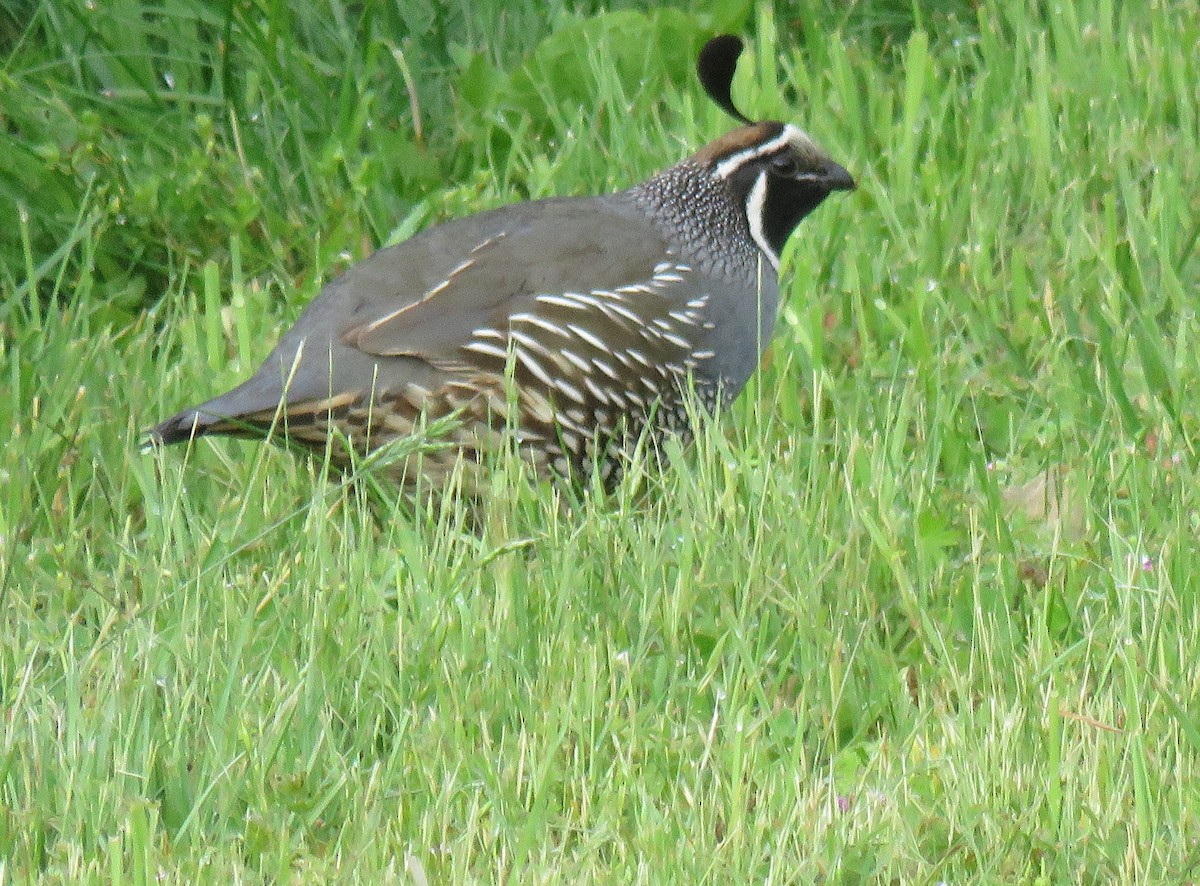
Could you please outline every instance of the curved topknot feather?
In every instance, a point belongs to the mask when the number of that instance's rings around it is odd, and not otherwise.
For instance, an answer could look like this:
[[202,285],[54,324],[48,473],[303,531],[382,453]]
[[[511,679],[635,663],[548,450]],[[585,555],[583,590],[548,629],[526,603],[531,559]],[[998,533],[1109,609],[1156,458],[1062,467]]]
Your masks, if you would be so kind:
[[739,37],[732,35],[719,35],[709,40],[701,49],[697,63],[698,77],[707,94],[716,104],[733,117],[744,124],[751,124],[755,122],[739,110],[732,100],[731,87],[738,59],[744,47],[743,41]]

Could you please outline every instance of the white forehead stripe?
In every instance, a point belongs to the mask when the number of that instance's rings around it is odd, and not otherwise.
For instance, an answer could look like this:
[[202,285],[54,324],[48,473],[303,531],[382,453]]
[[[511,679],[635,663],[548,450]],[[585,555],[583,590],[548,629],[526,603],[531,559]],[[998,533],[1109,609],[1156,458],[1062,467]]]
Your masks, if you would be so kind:
[[715,171],[718,177],[725,179],[748,160],[763,156],[775,152],[788,145],[798,143],[808,146],[812,144],[811,139],[800,129],[790,124],[785,124],[780,134],[774,138],[748,149],[734,154],[717,164]]
[[764,170],[758,176],[748,195],[746,207],[746,214],[752,238],[778,274],[780,260],[765,235],[763,226],[767,188],[767,174]]

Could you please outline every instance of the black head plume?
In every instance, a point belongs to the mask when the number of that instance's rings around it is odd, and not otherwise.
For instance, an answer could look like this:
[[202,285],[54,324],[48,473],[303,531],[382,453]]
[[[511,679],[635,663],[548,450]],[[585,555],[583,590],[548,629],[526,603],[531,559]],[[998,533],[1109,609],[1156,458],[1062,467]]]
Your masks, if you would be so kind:
[[743,49],[744,43],[739,37],[732,35],[719,35],[709,40],[702,48],[698,57],[697,68],[699,79],[709,97],[725,111],[739,121],[749,125],[754,122],[740,111],[733,102],[731,95],[731,86],[738,59]]

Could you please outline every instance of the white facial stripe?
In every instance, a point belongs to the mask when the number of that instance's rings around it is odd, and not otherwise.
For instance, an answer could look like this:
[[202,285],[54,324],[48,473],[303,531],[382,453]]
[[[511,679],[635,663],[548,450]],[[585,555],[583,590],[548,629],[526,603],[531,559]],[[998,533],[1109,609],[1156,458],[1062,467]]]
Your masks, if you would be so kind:
[[718,163],[715,170],[718,177],[726,178],[743,165],[746,161],[772,153],[789,144],[798,143],[810,143],[808,137],[796,127],[787,123],[780,134],[774,138],[748,149],[735,154]]
[[779,269],[779,257],[773,250],[765,235],[763,225],[767,187],[767,174],[764,170],[759,175],[748,195],[746,208],[747,219],[752,238],[766,257],[777,273]]

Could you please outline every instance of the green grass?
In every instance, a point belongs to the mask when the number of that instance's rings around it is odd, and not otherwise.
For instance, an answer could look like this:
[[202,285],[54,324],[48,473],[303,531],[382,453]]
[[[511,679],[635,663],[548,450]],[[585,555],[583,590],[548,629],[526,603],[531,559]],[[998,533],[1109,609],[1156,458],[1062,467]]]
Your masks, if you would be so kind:
[[[1187,882],[1200,878],[1200,466],[1200,317],[1200,15],[1192,3],[1059,2],[1043,16],[1015,3],[741,5],[725,13],[579,9],[543,4],[235,3],[227,13],[193,1],[32,2],[1,13],[0,225],[0,424],[12,430],[0,454],[0,882],[643,882]],[[504,461],[475,513],[448,501],[414,507],[386,486],[346,485],[286,451],[224,440],[142,456],[138,436],[155,419],[243,379],[325,279],[378,244],[437,220],[528,197],[619,188],[670,164],[731,125],[705,102],[689,71],[696,46],[718,27],[753,38],[735,89],[750,110],[800,122],[862,182],[806,221],[785,258],[787,299],[776,340],[750,390],[661,475],[570,508]]]

